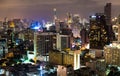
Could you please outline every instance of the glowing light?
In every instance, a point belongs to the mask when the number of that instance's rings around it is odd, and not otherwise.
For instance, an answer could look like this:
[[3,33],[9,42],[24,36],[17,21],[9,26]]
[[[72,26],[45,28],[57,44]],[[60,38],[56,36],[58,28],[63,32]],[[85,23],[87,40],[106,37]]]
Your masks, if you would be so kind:
[[13,27],[11,28],[15,27],[15,25],[13,21],[11,22],[10,23],[10,27]]
[[54,8],[53,11],[56,11],[56,8]]
[[43,70],[42,72],[43,68],[42,65],[41,67],[40,65],[40,76],[43,76]]
[[27,51],[27,55],[29,60],[34,58],[34,52],[30,51]]
[[54,24],[49,22],[45,24],[45,26],[47,29],[48,30],[50,29],[48,28]]
[[35,30],[42,29],[42,26],[39,22],[35,21],[33,23],[32,21],[30,28]]
[[68,21],[68,24],[71,24],[72,22],[72,20],[70,18]]
[[90,16],[93,18],[96,18],[96,16],[94,15]]
[[86,49],[89,49],[90,48],[90,44],[86,44]]

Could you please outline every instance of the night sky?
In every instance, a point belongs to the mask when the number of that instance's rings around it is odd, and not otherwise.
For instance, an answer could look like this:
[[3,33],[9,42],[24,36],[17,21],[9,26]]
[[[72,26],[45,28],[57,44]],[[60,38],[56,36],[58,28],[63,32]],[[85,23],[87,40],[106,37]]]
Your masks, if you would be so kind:
[[83,18],[89,18],[89,16],[95,13],[99,12],[103,12],[105,4],[111,2],[112,4],[112,17],[117,16],[118,16],[119,13],[120,15],[120,0],[0,0],[0,19],[3,19],[4,17],[13,18],[20,18],[35,19],[40,20],[42,19],[47,20],[51,20],[53,17],[54,11],[53,13],[53,8],[56,8],[57,10],[57,16],[61,19],[65,18],[67,12],[71,12],[73,14],[80,14],[80,17]]

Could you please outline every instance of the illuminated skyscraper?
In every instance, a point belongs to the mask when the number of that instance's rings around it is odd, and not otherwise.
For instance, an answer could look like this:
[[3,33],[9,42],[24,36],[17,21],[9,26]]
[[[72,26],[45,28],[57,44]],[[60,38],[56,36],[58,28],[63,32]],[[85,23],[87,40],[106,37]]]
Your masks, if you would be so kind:
[[90,47],[92,49],[103,49],[104,45],[109,44],[110,40],[109,42],[109,37],[108,32],[109,34],[108,27],[106,24],[105,15],[101,13],[98,13],[90,17],[90,31],[89,35]]

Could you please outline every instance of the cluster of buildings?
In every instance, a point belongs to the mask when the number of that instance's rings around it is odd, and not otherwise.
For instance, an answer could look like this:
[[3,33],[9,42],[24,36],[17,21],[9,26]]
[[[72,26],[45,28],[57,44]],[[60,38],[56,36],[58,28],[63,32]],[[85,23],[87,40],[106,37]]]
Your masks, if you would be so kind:
[[[52,63],[60,65],[68,65],[72,64],[74,67],[74,69],[79,69],[80,67],[80,58],[81,48],[85,47],[86,43],[90,45],[89,49],[89,53],[96,56],[94,56],[95,61],[91,59],[87,64],[86,62],[86,66],[90,66],[91,68],[99,69],[101,71],[105,70],[106,63],[108,65],[115,65],[120,66],[120,59],[119,54],[120,56],[120,51],[119,46],[107,46],[112,43],[115,45],[112,41],[116,41],[116,45],[119,44],[120,36],[120,15],[119,17],[112,20],[112,23],[111,20],[111,3],[107,3],[105,7],[104,8],[104,13],[97,13],[91,16],[89,22],[85,19],[81,19],[78,14],[73,15],[69,13],[67,15],[67,19],[63,20],[61,20],[57,17],[56,13],[57,9],[54,9],[54,17],[53,22],[39,23],[41,22],[35,21],[30,21],[23,19],[16,19],[8,20],[6,17],[4,21],[0,21],[0,56],[1,58],[6,57],[7,54],[11,52],[19,50],[20,51],[26,52],[27,56],[30,55],[34,57],[29,57],[36,60],[37,56],[44,56],[46,57],[46,61],[50,61]],[[95,62],[96,66],[96,67],[91,67],[91,65],[94,65]]]

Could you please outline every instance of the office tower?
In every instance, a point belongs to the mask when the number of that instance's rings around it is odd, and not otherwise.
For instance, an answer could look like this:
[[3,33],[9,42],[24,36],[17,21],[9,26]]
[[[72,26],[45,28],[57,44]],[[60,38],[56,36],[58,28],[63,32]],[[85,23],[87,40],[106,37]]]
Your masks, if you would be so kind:
[[45,55],[49,53],[47,52],[54,50],[52,49],[56,49],[56,34],[51,32],[41,32],[43,33],[39,33],[37,36],[37,50],[41,55]]
[[115,40],[115,36],[112,29],[111,16],[111,3],[107,3],[105,7],[104,8],[104,13],[106,17],[106,25],[107,25],[109,29],[108,28],[109,32],[109,37],[110,41],[111,41]]
[[69,35],[61,35],[57,33],[49,32],[41,32],[43,33],[39,33],[37,36],[37,48],[38,52],[39,52],[43,55],[48,53],[48,52],[53,50],[57,50],[61,51],[67,48],[70,48],[70,39]]
[[108,27],[106,24],[105,15],[101,13],[97,13],[94,15],[90,16],[90,31],[89,35],[90,47],[92,49],[103,49],[104,45],[109,44],[110,40],[109,42],[109,37],[108,32],[109,34]]
[[111,3],[107,3],[105,7],[104,8],[104,13],[106,16],[106,23],[107,25],[111,25]]

